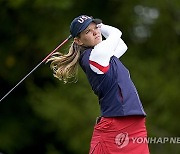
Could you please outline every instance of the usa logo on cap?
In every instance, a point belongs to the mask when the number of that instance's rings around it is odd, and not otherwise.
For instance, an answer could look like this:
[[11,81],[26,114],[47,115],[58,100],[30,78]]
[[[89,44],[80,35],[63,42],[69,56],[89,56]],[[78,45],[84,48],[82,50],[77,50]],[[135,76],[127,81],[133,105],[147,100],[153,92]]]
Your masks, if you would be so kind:
[[93,22],[97,24],[101,23],[102,21],[99,19],[93,19],[93,18],[86,15],[82,15],[77,17],[71,22],[70,28],[70,32],[73,38],[77,37],[78,35],[88,27],[91,22]]
[[83,15],[79,17],[78,21],[79,23],[83,23],[85,20],[90,19],[91,19],[91,17],[84,15]]

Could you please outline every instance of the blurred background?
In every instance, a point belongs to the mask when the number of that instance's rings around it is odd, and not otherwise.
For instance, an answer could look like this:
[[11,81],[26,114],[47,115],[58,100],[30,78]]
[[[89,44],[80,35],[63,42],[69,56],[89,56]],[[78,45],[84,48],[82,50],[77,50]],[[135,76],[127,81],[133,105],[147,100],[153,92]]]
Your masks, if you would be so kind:
[[[147,114],[146,123],[149,137],[180,137],[180,131],[180,68],[180,0],[159,0],[155,1],[141,0],[135,0],[131,1],[123,0],[20,0],[0,0],[0,89],[0,98],[2,98],[7,92],[39,63],[50,52],[69,35],[69,26],[74,17],[85,14],[102,19],[104,23],[114,26],[120,29],[123,33],[122,37],[128,46],[128,51],[120,60],[126,65],[137,88]],[[95,120],[99,113],[98,100],[91,90],[83,71],[79,67],[78,82],[76,83],[64,84],[54,78],[48,64],[43,64],[5,99],[0,104],[0,154],[30,154],[34,153],[45,154],[87,154],[89,150],[89,146]],[[149,144],[150,150],[152,154],[180,154],[180,145],[167,143],[165,144]],[[71,41],[59,50],[66,54]]]

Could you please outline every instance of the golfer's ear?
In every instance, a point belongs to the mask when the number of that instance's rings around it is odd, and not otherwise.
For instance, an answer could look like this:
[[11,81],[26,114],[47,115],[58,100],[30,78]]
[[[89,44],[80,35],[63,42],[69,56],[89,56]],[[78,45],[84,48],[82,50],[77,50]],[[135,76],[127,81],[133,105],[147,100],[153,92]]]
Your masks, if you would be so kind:
[[77,37],[75,37],[74,40],[75,43],[79,45],[82,45],[83,44],[81,40]]

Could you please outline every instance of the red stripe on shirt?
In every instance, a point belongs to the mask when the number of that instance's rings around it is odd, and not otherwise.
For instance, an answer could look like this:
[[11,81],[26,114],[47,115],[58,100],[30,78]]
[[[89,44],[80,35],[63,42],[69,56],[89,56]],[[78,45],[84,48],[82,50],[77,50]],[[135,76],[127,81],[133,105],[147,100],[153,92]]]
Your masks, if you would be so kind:
[[90,64],[97,68],[104,73],[106,73],[109,69],[109,65],[105,67],[93,61],[89,60]]

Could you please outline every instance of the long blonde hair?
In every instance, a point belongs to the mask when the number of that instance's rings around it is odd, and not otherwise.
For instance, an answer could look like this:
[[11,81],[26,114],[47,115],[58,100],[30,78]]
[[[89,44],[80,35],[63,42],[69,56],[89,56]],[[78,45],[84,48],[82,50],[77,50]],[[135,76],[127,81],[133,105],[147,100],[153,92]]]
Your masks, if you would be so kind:
[[63,54],[59,52],[55,52],[47,61],[47,62],[51,61],[50,67],[53,71],[53,75],[60,80],[61,80],[65,83],[70,82],[75,82],[77,81],[78,65],[80,54],[80,53],[83,49],[84,48],[80,46],[73,41],[69,49],[69,52],[67,54]]

